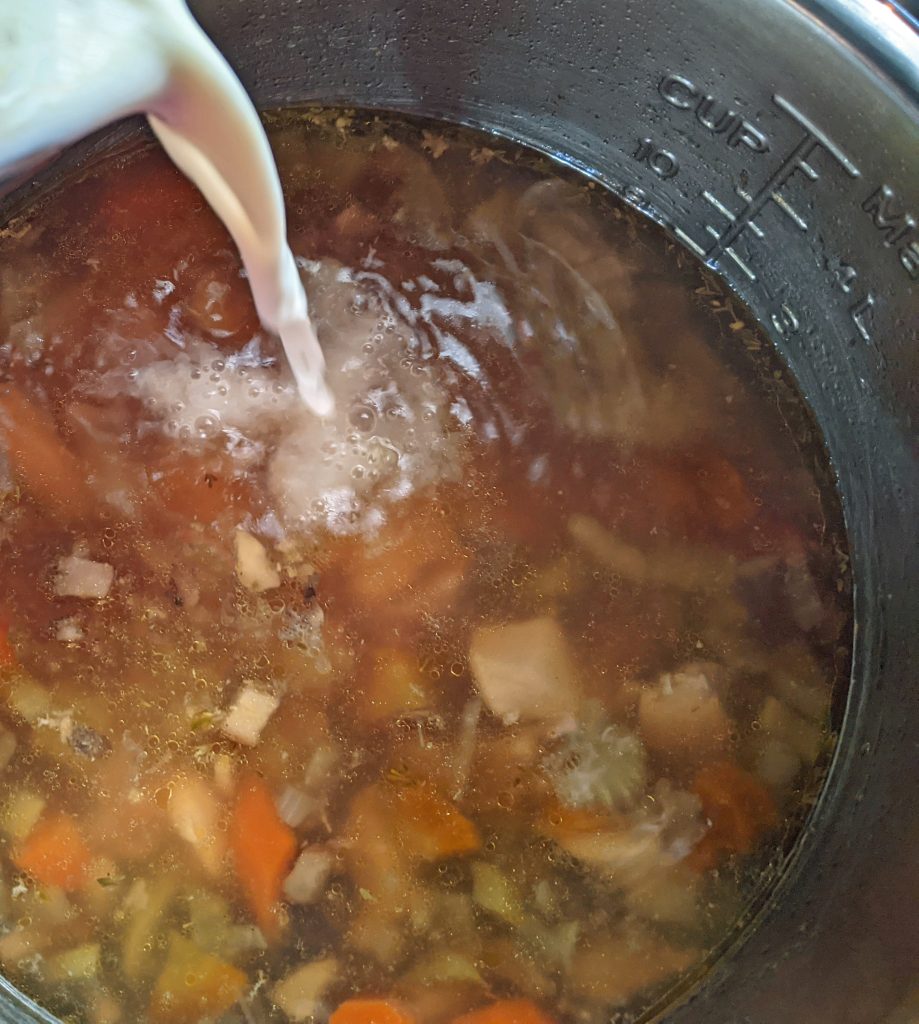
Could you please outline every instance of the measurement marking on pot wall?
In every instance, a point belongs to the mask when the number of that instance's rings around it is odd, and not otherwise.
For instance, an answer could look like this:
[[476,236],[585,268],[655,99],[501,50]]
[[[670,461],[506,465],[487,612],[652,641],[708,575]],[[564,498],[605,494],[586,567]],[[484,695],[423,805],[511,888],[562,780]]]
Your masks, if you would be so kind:
[[[758,189],[747,190],[745,180],[732,188],[740,204],[709,189],[702,190],[701,197],[713,212],[701,224],[705,239],[676,227],[675,234],[702,258],[715,262],[726,258],[750,283],[758,281],[755,246],[742,253],[736,248],[741,238],[769,244],[759,215],[771,204],[801,233],[810,231],[809,217],[796,209],[786,193],[789,182],[799,175],[815,186],[828,171],[815,165],[821,155],[829,158],[832,166],[853,181],[861,178],[861,171],[840,145],[783,95],[773,94],[773,103],[802,130],[798,141]],[[681,75],[667,73],[658,86],[659,95],[673,108],[693,114],[697,122],[714,136],[722,136],[731,148],[744,147],[758,156],[772,151],[772,144],[766,133],[749,119]],[[892,248],[910,279],[919,279],[919,241],[914,240],[919,222],[892,187],[884,183],[859,202],[860,209],[871,218],[886,248]],[[878,299],[870,289],[859,287],[859,272],[849,261],[833,257],[824,262],[832,283],[847,299],[845,308],[858,340],[872,343]],[[674,178],[681,168],[676,154],[647,138],[640,141],[634,156],[662,179]],[[781,297],[771,319],[778,333],[785,335],[796,333],[801,327],[800,318]]]
[[[852,179],[860,176],[859,170],[838,146],[803,114],[777,93],[773,98],[776,105],[795,120],[804,130],[803,137],[761,188],[747,197],[745,205],[739,213],[729,216],[729,224],[723,231],[706,224],[706,230],[714,236],[714,241],[703,252],[708,259],[715,259],[723,253],[730,255],[730,249],[770,201],[800,230],[807,230],[807,222],[794,209],[780,190],[799,172],[812,183],[820,180],[820,174],[813,164],[813,158],[821,149],[832,156]],[[758,228],[757,237],[763,238],[763,231]]]

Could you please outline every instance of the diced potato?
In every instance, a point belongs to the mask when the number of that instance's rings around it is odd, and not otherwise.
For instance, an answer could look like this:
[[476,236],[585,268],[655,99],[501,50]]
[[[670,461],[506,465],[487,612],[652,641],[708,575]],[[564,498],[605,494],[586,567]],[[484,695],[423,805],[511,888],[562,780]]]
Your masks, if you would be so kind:
[[479,972],[472,958],[461,953],[449,951],[441,951],[421,960],[409,973],[407,980],[425,987],[430,987],[443,983],[467,983],[485,988],[486,983]]
[[479,627],[472,636],[469,659],[476,685],[486,704],[493,713],[507,720],[553,721],[574,713],[578,705],[578,690],[574,665],[561,627],[551,617],[539,617],[531,620],[494,627]]
[[755,756],[754,772],[759,779],[774,790],[786,790],[798,775],[802,764],[800,756],[785,740],[766,736],[759,745]]
[[294,970],[274,987],[272,995],[275,1003],[294,1022],[304,1021],[317,1015],[321,1009],[323,995],[335,979],[338,972],[338,962],[333,958],[325,958],[304,965]]
[[575,953],[572,959],[568,980],[571,990],[581,996],[605,1005],[621,1005],[646,986],[662,981],[669,976],[688,967],[698,956],[695,950],[677,948],[651,935],[631,934],[593,940]]
[[307,847],[301,851],[290,873],[284,881],[282,892],[288,901],[299,904],[307,904],[316,901],[324,890],[334,864],[334,855],[328,850],[316,847]]
[[509,936],[500,936],[488,940],[483,949],[480,959],[488,969],[488,973],[510,984],[514,990],[532,998],[542,999],[554,995],[555,987],[552,979],[542,972],[536,962],[525,950],[521,949],[519,943]]
[[0,937],[0,963],[8,970],[16,970],[22,962],[31,958],[37,953],[41,953],[50,943],[52,936],[44,929],[34,926],[28,927],[16,927]]
[[300,827],[318,810],[319,800],[300,787],[292,786],[286,786],[280,793],[276,800],[276,806],[279,816],[284,823],[295,829]]
[[371,902],[366,905],[352,922],[347,935],[347,941],[351,947],[373,957],[384,967],[391,967],[401,955],[405,939],[403,932],[401,918],[392,912],[390,907]]
[[276,696],[258,689],[251,683],[245,683],[226,716],[222,726],[223,733],[235,741],[248,746],[253,746],[257,744],[262,731],[281,703]]
[[715,756],[726,749],[730,743],[731,723],[707,675],[696,667],[688,668],[681,671],[663,674],[656,686],[647,689],[642,693],[639,704],[640,735],[651,750],[668,761],[683,764],[694,764]]
[[257,593],[277,588],[281,582],[280,574],[270,560],[266,550],[259,540],[245,531],[237,530],[235,536],[236,564],[236,574],[242,586]]
[[581,515],[572,515],[568,522],[568,531],[573,540],[587,551],[596,560],[630,581],[644,582],[650,573],[647,555],[638,548],[628,544],[605,529],[592,517]]
[[700,914],[698,876],[685,866],[677,864],[669,867],[663,866],[658,870],[652,872],[625,890],[626,904],[634,914],[656,925],[674,924],[684,927],[691,927],[699,922]]
[[772,738],[784,741],[805,763],[812,764],[818,758],[824,739],[824,734],[819,726],[801,716],[771,695],[765,699],[759,715],[759,722],[763,731]]
[[476,862],[472,864],[473,886],[472,894],[474,903],[515,927],[520,927],[525,919],[524,907],[519,893],[516,887],[499,868],[489,862]]
[[27,675],[17,674],[10,684],[7,698],[7,702],[11,710],[31,725],[37,724],[39,720],[48,715],[51,709],[51,695],[45,687]]
[[246,989],[247,977],[241,970],[203,950],[177,933],[172,933],[166,963],[156,982],[152,993],[149,1011],[150,1019],[158,1024],[188,1024],[192,1021],[217,1018],[234,1004]]
[[824,671],[809,648],[796,645],[789,645],[773,653],[767,665],[775,695],[801,715],[822,725],[827,719],[832,692]]
[[189,936],[203,951],[231,960],[240,954],[255,950],[264,950],[268,944],[259,929],[252,925],[233,923],[228,902],[224,899],[208,891],[197,891],[189,895]]
[[18,841],[24,840],[33,829],[39,820],[46,806],[46,799],[39,794],[29,790],[16,790],[11,795],[4,806],[0,823],[4,833],[12,839]]
[[213,764],[213,774],[215,786],[221,795],[225,797],[232,795],[235,785],[235,767],[232,759],[229,754],[220,753],[215,756]]
[[190,776],[177,779],[173,782],[167,810],[171,822],[177,833],[191,845],[204,868],[213,876],[220,872],[227,850],[226,833],[220,829],[221,806],[212,788],[201,777]]
[[17,747],[17,740],[15,734],[8,730],[0,726],[0,771],[6,768],[12,759]]
[[59,559],[58,572],[55,582],[55,592],[58,596],[100,600],[108,596],[115,577],[115,570],[111,565],[76,556],[69,556]]
[[153,883],[140,878],[132,885],[125,898],[124,907],[126,922],[121,951],[121,966],[126,977],[132,981],[148,976],[156,970],[156,962],[150,955],[150,950],[154,943],[167,911],[176,893],[176,883],[167,875]]
[[90,1019],[93,1024],[119,1024],[123,1016],[121,1004],[110,994],[100,989],[92,993],[91,1000]]
[[56,639],[64,643],[74,643],[78,642],[84,638],[84,631],[77,618],[72,616],[58,620],[55,624],[55,631],[54,635]]
[[100,943],[94,942],[84,944],[56,955],[49,960],[47,967],[48,977],[53,980],[63,981],[76,980],[86,980],[94,978],[98,975],[100,964]]

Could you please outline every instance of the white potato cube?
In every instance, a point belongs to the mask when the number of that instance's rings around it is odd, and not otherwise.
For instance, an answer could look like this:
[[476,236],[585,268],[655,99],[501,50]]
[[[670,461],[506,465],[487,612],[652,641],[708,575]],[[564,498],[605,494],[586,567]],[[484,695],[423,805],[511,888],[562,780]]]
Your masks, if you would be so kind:
[[293,1021],[300,1022],[318,1015],[321,1009],[321,999],[326,989],[332,984],[338,971],[338,962],[333,958],[327,958],[309,963],[296,969],[275,986],[272,995],[274,1003]]
[[237,696],[227,715],[222,727],[223,733],[237,742],[249,746],[254,746],[258,741],[261,733],[270,718],[277,709],[280,702],[276,696],[262,691],[247,683]]

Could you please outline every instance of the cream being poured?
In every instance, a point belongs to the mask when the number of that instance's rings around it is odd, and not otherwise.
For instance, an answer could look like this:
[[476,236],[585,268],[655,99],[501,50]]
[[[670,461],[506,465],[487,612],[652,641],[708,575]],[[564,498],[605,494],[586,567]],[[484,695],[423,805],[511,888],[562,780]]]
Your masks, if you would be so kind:
[[272,153],[254,106],[231,68],[191,16],[183,0],[44,0],[40,3],[4,4],[0,16],[0,177],[26,171],[43,158],[97,128],[130,114],[143,113],[172,160],[195,183],[227,228],[239,249],[262,325],[280,336],[292,373],[305,404],[320,417],[330,415],[334,402],[325,381],[323,354],[308,314],[306,295],[287,239],[283,197]]

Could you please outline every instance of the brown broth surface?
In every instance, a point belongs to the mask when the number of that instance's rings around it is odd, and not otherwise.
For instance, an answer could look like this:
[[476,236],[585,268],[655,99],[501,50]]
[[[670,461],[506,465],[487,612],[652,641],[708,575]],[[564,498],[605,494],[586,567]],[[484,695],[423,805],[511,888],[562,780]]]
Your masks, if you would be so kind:
[[[597,187],[515,147],[469,132],[342,111],[294,111],[268,117],[297,253],[339,406],[323,425],[301,410],[277,341],[260,329],[233,244],[201,198],[149,141],[113,151],[68,174],[7,222],[0,243],[0,966],[23,991],[65,1019],[93,1024],[257,1024],[333,1017],[334,1024],[535,1024],[638,1019],[699,973],[768,886],[814,798],[833,737],[829,708],[847,673],[848,576],[841,519],[811,422],[760,333],[714,279],[663,235]],[[387,1000],[384,1008],[340,1004],[357,998]]]

